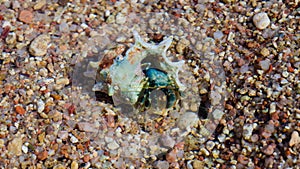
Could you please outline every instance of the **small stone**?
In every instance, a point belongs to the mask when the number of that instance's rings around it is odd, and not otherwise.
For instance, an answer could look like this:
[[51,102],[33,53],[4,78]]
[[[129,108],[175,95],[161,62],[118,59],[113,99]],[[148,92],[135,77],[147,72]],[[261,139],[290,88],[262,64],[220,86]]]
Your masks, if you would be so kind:
[[85,163],[89,161],[90,159],[90,155],[89,154],[85,154],[83,158],[83,160]]
[[174,139],[168,135],[163,135],[161,138],[161,142],[163,146],[170,148],[174,147],[175,143]]
[[56,80],[56,84],[59,85],[68,85],[70,82],[68,78],[60,78]]
[[284,84],[288,84],[289,83],[287,79],[283,79],[279,82],[284,85]]
[[283,77],[285,78],[289,77],[289,75],[288,71],[283,71],[282,74]]
[[6,42],[8,45],[12,45],[16,44],[16,38],[17,40],[16,35],[14,32],[11,32],[11,34],[10,32],[6,38]]
[[22,137],[17,137],[13,139],[8,145],[8,150],[9,154],[15,155],[16,156],[20,156],[22,153],[22,146],[23,142],[22,141]]
[[126,21],[126,17],[123,15],[125,14],[119,13],[116,15],[116,23],[119,24],[124,24]]
[[71,169],[78,169],[79,167],[79,165],[77,161],[73,161],[71,164]]
[[173,150],[169,152],[166,156],[166,160],[170,163],[176,162],[177,160],[177,153],[175,149],[173,149]]
[[75,136],[71,135],[70,141],[73,143],[77,143],[79,141]]
[[298,145],[300,143],[300,139],[299,134],[297,131],[293,131],[292,136],[291,134],[291,138],[289,142],[289,146],[291,146],[291,147],[295,145]]
[[120,147],[119,146],[116,142],[117,141],[112,141],[112,142],[107,145],[107,146],[110,150],[114,150]]
[[251,137],[251,142],[255,143],[256,142],[260,139],[259,138],[258,134],[253,134]]
[[200,150],[205,156],[209,156],[210,154],[210,153],[206,148],[202,147]]
[[45,34],[41,35],[40,35],[34,39],[31,43],[29,47],[29,51],[31,55],[36,56],[43,56],[47,53],[47,49],[48,45],[50,42],[50,36]]
[[223,116],[224,112],[218,109],[215,109],[212,113],[215,120],[220,120]]
[[206,144],[206,146],[207,150],[211,151],[214,147],[215,145],[216,144],[212,141],[208,141]]
[[42,100],[38,100],[37,103],[37,105],[38,113],[44,112],[43,111],[45,108],[45,104]]
[[63,140],[66,140],[68,137],[68,131],[59,131],[58,133],[58,137]]
[[31,23],[33,19],[33,13],[31,11],[27,10],[22,10],[19,15],[19,20],[25,23]]
[[270,108],[269,113],[272,114],[276,112],[276,104],[277,103],[273,102],[270,104]]
[[45,138],[46,134],[47,133],[43,132],[42,133],[38,135],[38,139],[40,143],[43,143]]
[[15,109],[18,114],[23,115],[25,114],[25,109],[21,106],[16,106]]
[[59,26],[59,28],[60,32],[69,33],[69,26],[66,22],[62,22]]
[[263,29],[267,28],[270,23],[270,20],[267,14],[268,13],[262,12],[261,13],[255,14],[253,18],[254,25],[259,29]]
[[43,151],[39,153],[37,157],[38,159],[42,161],[46,159],[47,159],[48,155],[48,152],[47,151]]
[[186,129],[188,127],[195,126],[198,122],[199,120],[198,115],[192,112],[187,112],[185,113],[179,117],[178,123],[177,123],[179,128],[184,129]]
[[222,98],[222,97],[219,92],[215,91],[212,91],[210,95],[211,103],[212,105],[216,105],[221,103],[220,102]]
[[184,38],[182,39],[177,43],[176,48],[177,52],[179,53],[183,53],[184,49],[190,45],[190,41]]
[[267,71],[269,69],[270,65],[271,64],[269,59],[265,59],[267,60],[263,60],[259,62],[259,64],[262,69],[262,70]]
[[155,163],[155,167],[159,169],[169,169],[169,163],[166,161],[158,161]]
[[265,57],[269,56],[270,55],[270,51],[266,48],[263,48],[260,52],[261,55]]
[[0,139],[0,150],[3,146],[4,148],[5,143],[6,142],[2,139]]
[[79,130],[81,131],[90,132],[97,132],[98,131],[94,124],[93,124],[86,122],[79,122],[77,125]]
[[252,135],[253,129],[253,124],[245,124],[243,127],[243,135],[245,140],[249,140]]
[[262,152],[266,154],[267,155],[272,155],[274,152],[274,148],[277,146],[274,144],[270,144],[272,145],[267,145],[264,147],[263,148]]
[[221,142],[225,142],[226,138],[226,135],[222,133],[223,134],[218,135],[218,140]]
[[61,164],[57,164],[59,165],[54,166],[53,169],[65,169],[67,167],[65,167]]
[[35,4],[33,8],[35,9],[33,10],[38,10],[42,8],[46,3],[46,0],[39,0],[39,2],[38,0],[36,4]]
[[22,149],[23,153],[26,153],[24,154],[28,153],[28,147],[24,145],[22,145]]
[[205,162],[204,161],[196,160],[194,161],[193,162],[193,168],[196,169],[205,168]]
[[222,37],[225,35],[221,32],[223,31],[218,31],[214,32],[213,36],[215,40],[219,40],[223,38]]
[[237,159],[238,162],[244,165],[248,164],[249,160],[247,157],[241,154],[240,154]]
[[251,90],[253,89],[249,90],[248,94],[249,92],[249,96],[253,96],[251,97],[256,96],[256,90]]

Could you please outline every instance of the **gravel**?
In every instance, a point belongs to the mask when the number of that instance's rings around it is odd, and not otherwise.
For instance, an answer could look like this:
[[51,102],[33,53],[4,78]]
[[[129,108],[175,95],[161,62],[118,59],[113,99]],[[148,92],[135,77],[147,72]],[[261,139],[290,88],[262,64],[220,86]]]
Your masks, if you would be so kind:
[[[258,168],[297,168],[300,164],[300,121],[300,79],[300,52],[299,1],[237,1],[231,0],[211,1],[179,1],[175,3],[169,0],[156,2],[143,0],[137,1],[66,1],[26,0],[0,1],[0,168],[69,168],[73,169],[84,168]],[[127,109],[121,110],[111,103],[110,97],[99,94],[103,101],[97,101],[91,89],[95,81],[94,77],[101,59],[109,66],[114,59],[121,59],[128,48],[135,43],[131,33],[134,28],[145,41],[157,43],[172,35],[173,41],[166,54],[172,61],[185,60],[187,64],[183,68],[182,81],[187,81],[189,92],[182,94],[182,101],[169,112],[162,110],[153,114],[147,113],[126,114]],[[92,78],[78,76],[84,73]],[[167,14],[173,18],[167,20]],[[146,18],[151,19],[149,24]]]

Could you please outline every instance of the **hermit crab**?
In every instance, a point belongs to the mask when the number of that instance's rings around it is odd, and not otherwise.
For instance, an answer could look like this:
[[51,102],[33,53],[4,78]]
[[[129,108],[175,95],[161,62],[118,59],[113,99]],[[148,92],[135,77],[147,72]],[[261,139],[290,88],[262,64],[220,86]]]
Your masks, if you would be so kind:
[[168,37],[158,44],[145,42],[135,30],[133,32],[135,43],[126,51],[125,56],[122,56],[121,52],[116,52],[117,56],[110,58],[114,58],[113,62],[108,63],[108,57],[103,57],[99,64],[99,70],[96,79],[96,83],[93,88],[93,91],[100,91],[106,93],[113,98],[114,105],[130,105],[135,109],[141,111],[147,110],[151,105],[151,100],[150,98],[151,92],[158,90],[162,91],[166,99],[165,108],[170,109],[179,102],[182,91],[184,91],[185,87],[180,81],[178,77],[178,73],[181,69],[184,62],[183,60],[175,62],[172,62],[167,56],[167,51],[172,42],[172,37]]

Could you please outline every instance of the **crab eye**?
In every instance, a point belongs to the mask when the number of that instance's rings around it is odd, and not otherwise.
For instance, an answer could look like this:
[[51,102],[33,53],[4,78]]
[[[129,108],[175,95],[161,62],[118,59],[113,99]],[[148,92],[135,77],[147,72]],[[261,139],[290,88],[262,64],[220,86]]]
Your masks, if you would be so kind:
[[118,63],[119,62],[123,60],[123,56],[122,55],[118,55],[115,59]]

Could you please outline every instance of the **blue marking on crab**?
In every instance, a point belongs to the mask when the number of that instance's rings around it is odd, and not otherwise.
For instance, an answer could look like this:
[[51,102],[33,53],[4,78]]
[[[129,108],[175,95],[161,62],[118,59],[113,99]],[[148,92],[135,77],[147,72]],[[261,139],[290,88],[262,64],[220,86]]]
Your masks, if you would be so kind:
[[147,78],[147,82],[144,87],[142,92],[141,93],[139,98],[138,105],[147,108],[151,105],[149,98],[150,93],[154,90],[160,90],[166,95],[167,99],[167,101],[166,108],[170,108],[174,106],[179,97],[179,88],[171,77],[169,77],[167,73],[158,69],[154,68],[145,68],[147,69],[143,70],[144,73]]

